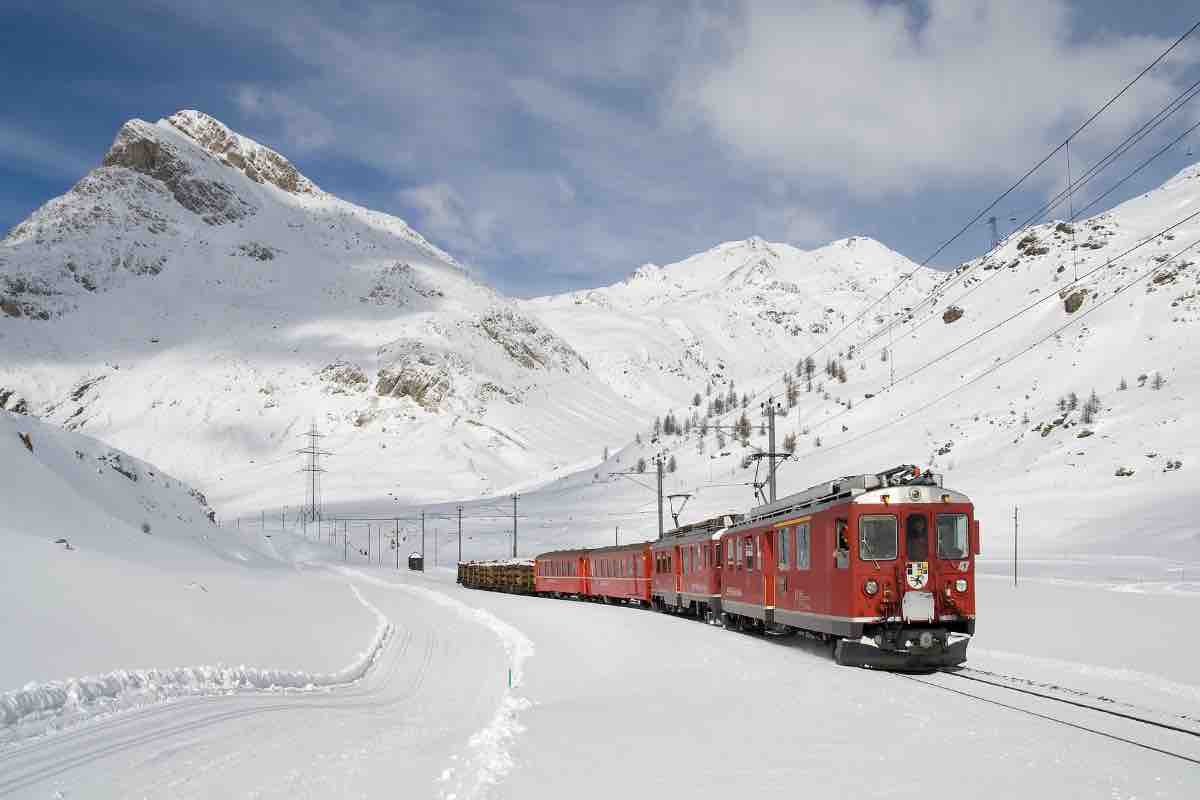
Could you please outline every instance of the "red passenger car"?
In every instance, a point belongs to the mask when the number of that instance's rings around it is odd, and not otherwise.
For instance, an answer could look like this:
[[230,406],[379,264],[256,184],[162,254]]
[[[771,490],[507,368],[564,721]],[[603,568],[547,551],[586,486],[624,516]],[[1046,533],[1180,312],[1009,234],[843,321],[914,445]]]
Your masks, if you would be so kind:
[[652,544],[654,567],[652,602],[656,609],[688,614],[707,620],[721,615],[721,576],[720,539],[722,532],[741,520],[741,515],[730,514],[685,526],[671,532]]
[[753,510],[743,522],[720,535],[723,566],[721,608],[726,626],[803,631],[835,642],[838,663],[905,669],[955,665],[965,661],[968,638],[975,626],[974,557],[979,551],[979,529],[970,500],[961,493],[942,488],[941,477],[905,465],[880,474],[852,476],[819,485]]
[[535,562],[534,589],[536,594],[547,594],[557,596],[586,594],[587,567],[586,550],[565,550],[542,554],[536,557]]
[[650,604],[651,564],[651,552],[650,543],[643,543],[594,549],[584,551],[588,567],[589,582],[585,589],[585,595],[606,601],[633,601]]
[[534,593],[556,596],[577,596],[583,598],[650,603],[650,544],[642,543],[602,548],[557,551],[540,555],[535,559]]

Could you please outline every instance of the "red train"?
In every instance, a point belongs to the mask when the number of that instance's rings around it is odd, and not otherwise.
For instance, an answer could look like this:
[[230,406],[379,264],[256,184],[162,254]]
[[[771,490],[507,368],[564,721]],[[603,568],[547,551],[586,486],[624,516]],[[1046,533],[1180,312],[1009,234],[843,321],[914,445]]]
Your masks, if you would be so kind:
[[975,557],[979,552],[979,524],[968,496],[942,487],[941,477],[907,464],[881,473],[851,476],[820,484],[742,515],[728,515],[675,530],[657,541],[616,547],[557,551],[540,555],[534,560],[534,590],[536,594],[638,604],[724,623],[727,628],[803,634],[833,643],[835,659],[842,664],[891,669],[923,669],[962,664],[975,626]]

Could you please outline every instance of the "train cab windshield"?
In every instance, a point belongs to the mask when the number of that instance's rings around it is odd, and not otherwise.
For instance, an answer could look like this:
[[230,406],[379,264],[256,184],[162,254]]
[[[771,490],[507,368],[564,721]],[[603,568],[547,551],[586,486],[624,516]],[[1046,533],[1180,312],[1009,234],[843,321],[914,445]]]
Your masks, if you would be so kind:
[[860,520],[860,559],[865,560],[894,560],[897,555],[897,521],[895,516],[889,515],[865,515]]
[[910,514],[906,520],[906,537],[905,542],[906,556],[909,561],[927,561],[929,557],[929,541],[928,522],[925,514]]
[[937,514],[937,540],[939,557],[945,559],[964,559],[968,557],[969,546],[968,521],[966,514]]

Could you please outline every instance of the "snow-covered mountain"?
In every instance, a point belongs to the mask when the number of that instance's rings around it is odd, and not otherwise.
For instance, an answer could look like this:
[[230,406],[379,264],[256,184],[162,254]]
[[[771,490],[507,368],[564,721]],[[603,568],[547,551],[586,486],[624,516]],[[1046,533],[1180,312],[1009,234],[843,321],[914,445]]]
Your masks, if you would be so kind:
[[[766,378],[776,378],[831,335],[851,323],[845,337],[866,336],[904,312],[934,286],[943,273],[922,268],[869,237],[844,239],[811,251],[756,239],[727,243],[668,266],[644,265],[622,282],[606,287],[529,300],[523,306],[568,339],[598,374],[626,398],[659,414],[686,406],[697,391],[704,393],[709,384],[727,390],[730,380],[738,387],[752,388]],[[913,274],[888,303],[854,323],[860,310],[892,287],[903,274]]]
[[[1200,164],[1184,169],[1161,187],[1087,220],[1054,221],[1017,233],[994,253],[947,273],[916,270],[895,301],[870,305],[912,266],[872,241],[847,240],[809,254],[756,241],[728,244],[668,268],[646,268],[614,287],[527,302],[621,391],[633,396],[639,383],[658,390],[656,415],[673,409],[678,422],[707,421],[709,428],[631,443],[603,464],[557,480],[541,492],[524,494],[521,505],[530,518],[521,541],[527,552],[580,543],[609,544],[619,523],[622,542],[655,537],[654,498],[641,486],[607,476],[666,449],[678,468],[665,479],[668,493],[692,494],[681,522],[751,506],[756,468],[743,460],[748,452],[767,449],[758,401],[768,395],[787,398],[781,373],[791,370],[795,404],[780,421],[777,446],[794,436],[797,457],[779,469],[780,495],[836,477],[912,462],[931,467],[977,501],[989,544],[985,554],[1001,562],[1011,554],[1014,509],[1026,552],[1061,557],[1100,553],[1159,558],[1154,570],[1200,557],[1200,496],[1194,491],[1200,424],[1195,411],[1200,369]],[[743,409],[710,416],[707,411],[724,386],[712,376],[737,372],[737,394],[749,394],[750,440],[744,445],[712,423],[733,424]],[[470,544],[481,554],[504,552],[505,539],[480,533]],[[794,373],[797,361],[821,346],[812,383]],[[1095,568],[1134,579],[1139,562]],[[840,253],[867,254],[850,274]],[[779,287],[805,281],[814,288],[794,293]],[[834,340],[833,335],[867,308],[869,313]],[[839,375],[825,374],[826,359],[836,359]],[[773,321],[793,311],[796,328]]]
[[100,166],[10,232],[0,246],[0,405],[91,433],[202,485],[220,509],[298,503],[299,434],[315,419],[335,457],[324,485],[328,495],[458,496],[476,494],[580,461],[580,452],[629,435],[644,416],[593,375],[586,360],[544,324],[484,284],[399,219],[360,207],[324,192],[281,155],[197,111],[183,111],[153,124],[134,119],[123,126]]

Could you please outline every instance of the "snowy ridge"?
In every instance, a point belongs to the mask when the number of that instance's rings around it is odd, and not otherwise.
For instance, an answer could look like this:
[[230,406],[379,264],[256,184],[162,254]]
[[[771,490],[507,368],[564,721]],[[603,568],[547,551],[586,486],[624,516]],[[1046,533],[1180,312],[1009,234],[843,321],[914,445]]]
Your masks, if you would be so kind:
[[921,267],[875,240],[853,236],[810,250],[756,238],[724,243],[666,267],[646,263],[623,281],[610,286],[527,300],[522,307],[542,318],[572,344],[614,390],[649,413],[646,421],[671,409],[684,409],[696,391],[703,393],[707,385],[752,388],[791,366],[799,355],[813,350],[827,335],[845,325],[863,307],[891,288],[902,275],[911,275],[892,301],[853,326],[848,335],[866,336],[904,313],[942,278],[942,273]]
[[394,625],[351,584],[350,589],[361,604],[375,615],[377,622],[376,632],[367,647],[348,665],[333,674],[241,666],[205,665],[167,669],[119,670],[105,674],[30,685],[0,695],[0,744],[67,727],[101,714],[163,702],[178,697],[221,695],[247,691],[323,691],[351,684],[366,676],[394,632]]

